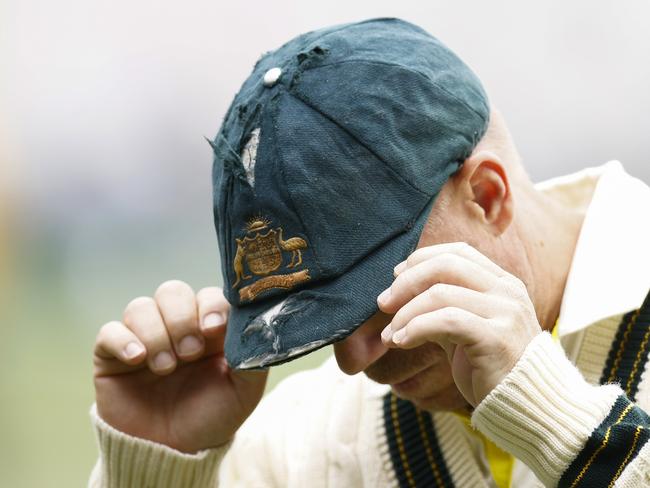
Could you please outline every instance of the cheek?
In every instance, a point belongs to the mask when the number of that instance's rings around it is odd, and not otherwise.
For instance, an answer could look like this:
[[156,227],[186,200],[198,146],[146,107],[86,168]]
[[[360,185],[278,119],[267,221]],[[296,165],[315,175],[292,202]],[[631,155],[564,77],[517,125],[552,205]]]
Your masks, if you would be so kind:
[[440,392],[444,391],[454,384],[453,378],[450,367],[445,357],[440,359],[423,371],[416,375],[405,383],[397,384],[393,387],[396,393],[406,395],[404,396],[418,397],[422,398],[438,394]]
[[451,367],[445,355],[433,368],[425,373],[425,377],[422,382],[432,391],[437,391],[445,389],[449,386],[454,384]]
[[453,411],[464,410],[468,408],[468,404],[456,386],[451,373],[451,368],[446,360],[435,367],[427,371],[420,377],[417,385],[412,385],[411,391],[399,391],[393,388],[393,392],[398,396],[410,401],[417,407],[424,410],[433,411]]
[[423,410],[432,411],[471,411],[471,406],[464,398],[460,392],[453,383],[451,385],[435,394],[428,397],[408,399],[417,407]]
[[454,382],[450,367],[445,357],[434,365],[426,369],[404,383],[394,384],[392,387],[393,392],[399,397],[411,401],[421,408],[437,410],[443,410],[459,408],[465,403]]
[[417,247],[418,248],[426,247],[444,243],[459,242],[466,242],[472,238],[467,231],[452,223],[445,223],[434,229],[433,228],[423,231],[418,242]]

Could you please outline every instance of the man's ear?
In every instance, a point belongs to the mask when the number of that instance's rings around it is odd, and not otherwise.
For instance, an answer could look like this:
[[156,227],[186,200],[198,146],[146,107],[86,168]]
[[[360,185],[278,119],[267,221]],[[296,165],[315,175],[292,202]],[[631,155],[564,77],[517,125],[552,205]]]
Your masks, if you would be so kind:
[[513,220],[513,201],[506,172],[503,165],[498,156],[489,151],[480,151],[470,156],[465,162],[461,171],[462,178],[466,191],[467,198],[466,202],[472,215],[479,220],[481,224],[489,226],[494,235],[502,235]]

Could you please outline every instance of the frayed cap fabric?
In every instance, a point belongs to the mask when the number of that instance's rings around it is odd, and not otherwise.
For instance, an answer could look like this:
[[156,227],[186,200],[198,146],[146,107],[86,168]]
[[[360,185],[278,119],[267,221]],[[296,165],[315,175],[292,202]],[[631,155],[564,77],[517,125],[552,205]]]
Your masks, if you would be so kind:
[[[393,282],[392,268],[414,250],[436,196],[449,177],[462,165],[486,130],[489,118],[488,100],[476,75],[450,50],[419,27],[398,19],[374,19],[311,31],[262,56],[236,96],[214,141],[213,204],[225,293],[232,306],[225,343],[226,358],[232,367],[245,369],[264,367],[284,362],[345,337],[377,311],[376,296]],[[266,75],[271,69],[275,81],[270,84]]]

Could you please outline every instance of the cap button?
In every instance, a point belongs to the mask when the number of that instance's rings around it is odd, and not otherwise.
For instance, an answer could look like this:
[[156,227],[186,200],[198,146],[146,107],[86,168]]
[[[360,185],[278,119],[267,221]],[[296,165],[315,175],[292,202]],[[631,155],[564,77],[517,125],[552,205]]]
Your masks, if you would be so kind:
[[275,67],[270,69],[264,74],[263,81],[264,86],[271,87],[276,84],[282,73],[282,69],[278,67]]

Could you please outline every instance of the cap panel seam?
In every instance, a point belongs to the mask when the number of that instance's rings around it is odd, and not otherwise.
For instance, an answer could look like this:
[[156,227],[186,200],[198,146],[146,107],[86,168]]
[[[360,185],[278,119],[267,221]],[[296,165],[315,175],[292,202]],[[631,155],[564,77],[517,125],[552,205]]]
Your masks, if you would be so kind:
[[[472,112],[487,123],[488,119],[471,107],[464,101],[438,83],[432,80],[427,75],[416,69],[408,69],[396,63],[363,59],[349,59],[348,59],[321,64],[305,68],[302,72],[310,71],[332,66],[353,63],[385,66],[389,66],[400,70],[414,73],[426,79],[430,83],[444,92],[449,96],[464,106],[468,110]],[[485,104],[486,111],[489,113],[489,106]],[[472,74],[476,75],[470,70]]]
[[414,185],[397,172],[397,171],[366,144],[348,130],[348,129],[341,125],[335,120],[315,107],[307,97],[302,96],[298,93],[287,92],[287,94],[293,97],[331,122],[348,135],[377,159],[382,162],[387,169],[397,178],[422,195],[429,198],[432,196]]
[[[284,169],[285,163],[284,155],[279,151],[277,151],[278,158],[274,161],[274,166],[278,171],[283,181],[287,196],[299,221],[305,236],[307,236],[306,229],[307,231],[307,226],[305,225],[303,217],[296,204],[291,193],[288,189],[289,188]],[[324,275],[323,270],[319,261],[319,256],[313,251],[313,243],[310,243],[312,248],[311,253],[319,273],[322,277]],[[276,140],[278,139],[277,128],[277,124],[271,124],[274,138]],[[271,108],[275,112],[274,119],[278,118],[277,117],[278,106],[276,101],[275,107]],[[311,235],[308,235],[309,239],[311,240]],[[289,95],[285,90],[285,94]]]

